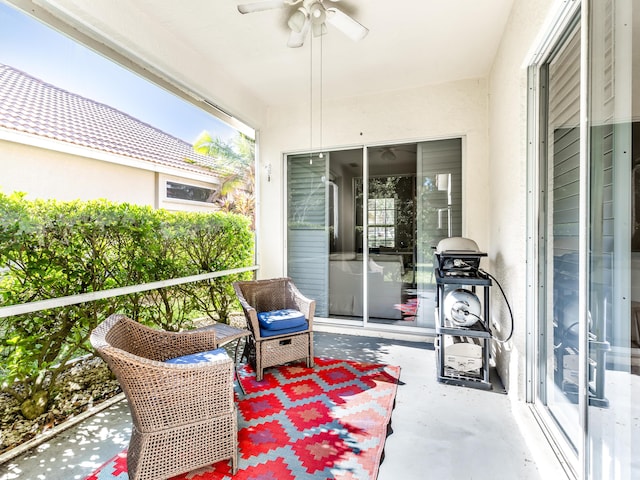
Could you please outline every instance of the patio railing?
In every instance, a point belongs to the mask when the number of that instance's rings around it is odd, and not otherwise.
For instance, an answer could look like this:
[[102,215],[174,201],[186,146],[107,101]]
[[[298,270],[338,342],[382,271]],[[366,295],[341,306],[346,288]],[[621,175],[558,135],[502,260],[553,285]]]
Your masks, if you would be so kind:
[[36,312],[41,310],[61,307],[130,294],[153,290],[161,288],[217,278],[229,275],[258,270],[257,264],[253,266],[195,275],[123,287],[56,298],[0,307],[0,318],[4,318],[16,315]]

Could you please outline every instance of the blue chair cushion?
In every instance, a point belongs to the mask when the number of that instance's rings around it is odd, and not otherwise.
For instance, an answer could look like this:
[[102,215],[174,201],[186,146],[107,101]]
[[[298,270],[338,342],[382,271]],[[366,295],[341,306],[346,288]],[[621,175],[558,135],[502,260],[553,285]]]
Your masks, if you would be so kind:
[[219,348],[214,350],[196,353],[173,358],[166,360],[165,363],[180,364],[188,364],[209,363],[230,358],[225,349]]
[[281,309],[276,311],[261,312],[257,314],[259,323],[261,329],[270,330],[283,330],[308,325],[304,316],[300,311],[292,309]]
[[307,330],[307,324],[296,327],[293,327],[285,329],[277,330],[269,330],[260,328],[260,333],[261,337],[267,337],[288,334]]
[[292,309],[281,309],[276,311],[262,312],[258,313],[258,318],[261,336],[266,337],[287,334],[305,330],[309,327],[304,315],[299,311]]

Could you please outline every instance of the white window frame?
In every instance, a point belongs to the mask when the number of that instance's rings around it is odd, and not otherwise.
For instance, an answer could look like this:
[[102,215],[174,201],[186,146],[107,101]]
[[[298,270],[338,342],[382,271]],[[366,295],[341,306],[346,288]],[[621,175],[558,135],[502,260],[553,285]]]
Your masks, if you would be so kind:
[[200,188],[215,190],[216,192],[220,190],[220,185],[216,183],[200,181],[188,178],[160,174],[158,177],[157,187],[158,195],[158,207],[170,210],[188,210],[186,211],[202,210],[209,211],[218,209],[216,203],[205,202],[176,198],[167,196],[168,183],[170,182]]

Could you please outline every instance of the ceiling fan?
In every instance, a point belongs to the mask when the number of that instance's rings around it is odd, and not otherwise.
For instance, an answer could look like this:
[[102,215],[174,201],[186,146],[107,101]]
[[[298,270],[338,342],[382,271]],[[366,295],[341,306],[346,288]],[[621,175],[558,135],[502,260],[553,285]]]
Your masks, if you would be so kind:
[[388,163],[393,162],[397,160],[398,154],[403,155],[402,151],[403,152],[415,155],[417,150],[415,145],[395,145],[391,146],[387,146],[383,147],[379,150],[379,155],[380,159]]
[[333,6],[325,6],[325,4],[336,3],[341,0],[266,0],[262,1],[238,5],[238,11],[243,14],[283,8],[291,8],[292,12],[287,23],[291,31],[288,41],[287,46],[294,48],[301,47],[304,43],[307,33],[311,30],[314,36],[324,35],[327,31],[327,23],[339,30],[354,41],[359,41],[367,35],[369,30],[354,19],[341,10]]

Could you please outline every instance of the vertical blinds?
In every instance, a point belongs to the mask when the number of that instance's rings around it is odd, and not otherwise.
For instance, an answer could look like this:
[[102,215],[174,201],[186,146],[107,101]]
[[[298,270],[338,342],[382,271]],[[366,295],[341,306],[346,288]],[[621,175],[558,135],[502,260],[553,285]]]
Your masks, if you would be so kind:
[[312,157],[308,155],[289,156],[287,173],[288,197],[288,220],[287,235],[288,275],[303,294],[316,300],[316,316],[328,316],[328,257],[329,253],[328,230],[328,210],[326,172],[327,154],[322,159],[316,156]]

